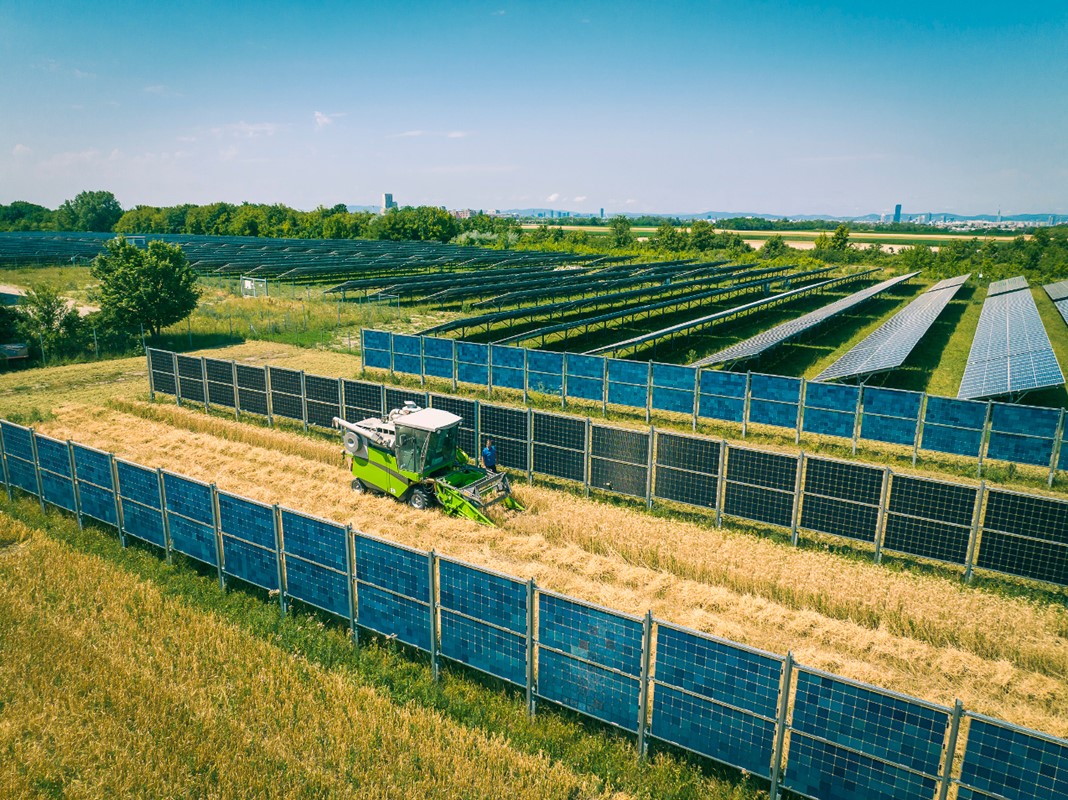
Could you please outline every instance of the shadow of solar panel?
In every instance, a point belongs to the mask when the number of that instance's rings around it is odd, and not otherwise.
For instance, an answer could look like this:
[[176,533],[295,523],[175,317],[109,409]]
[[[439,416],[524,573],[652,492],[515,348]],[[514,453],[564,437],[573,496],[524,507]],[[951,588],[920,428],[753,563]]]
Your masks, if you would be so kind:
[[233,366],[231,361],[227,361],[216,359],[204,358],[204,364],[207,376],[209,382],[233,386]]
[[152,508],[160,509],[160,499],[158,477],[155,471],[120,460],[116,462],[121,496]]
[[384,350],[388,352],[391,348],[391,334],[388,332],[365,329],[363,329],[363,347],[366,349]]
[[123,529],[127,534],[164,548],[165,541],[162,512],[157,509],[152,509],[135,502],[122,499]]
[[406,402],[412,402],[423,409],[428,406],[428,397],[426,393],[386,387],[385,394],[386,411],[403,408]]
[[205,398],[203,382],[199,379],[179,378],[179,390],[183,400],[198,402],[204,402]]
[[2,430],[4,449],[5,454],[19,458],[33,463],[34,459],[32,441],[32,434],[29,428],[4,421],[0,423],[0,430]]
[[576,660],[544,648],[539,648],[537,692],[540,697],[600,720],[616,725],[632,732],[637,730],[639,695],[639,682],[635,679]]
[[774,723],[666,686],[658,686],[652,713],[651,733],[654,737],[679,745],[694,752],[765,778],[769,777],[774,744]]
[[416,356],[420,356],[422,346],[420,337],[394,333],[392,336],[392,347],[395,354],[402,354]]
[[682,390],[653,386],[651,396],[651,407],[654,409],[691,415],[694,409],[694,394],[692,390]]
[[1008,461],[1018,463],[1045,466],[1051,462],[1055,440],[1050,439],[991,431],[987,445],[987,457],[991,459]]
[[806,387],[805,396],[806,415],[808,410],[816,408],[831,411],[847,412],[851,415],[855,414],[859,391],[859,387],[846,385],[814,382],[809,382]]
[[837,436],[843,438],[852,438],[855,426],[855,414],[851,412],[842,412],[806,407],[803,415],[802,428],[804,432],[819,435]]
[[721,442],[715,440],[679,435],[658,431],[656,435],[656,463],[662,467],[673,467],[711,475],[718,473]]
[[648,363],[619,359],[606,359],[608,380],[612,382],[646,387],[649,381],[649,368]]
[[658,466],[655,475],[655,484],[653,493],[655,497],[707,508],[716,507],[718,479],[714,476],[667,467]]
[[728,451],[727,476],[728,481],[776,489],[793,493],[795,487],[798,462],[796,457],[740,448],[730,447]]
[[234,388],[232,384],[220,384],[209,381],[207,385],[208,401],[213,405],[233,408],[235,403]]
[[590,463],[590,485],[596,488],[621,494],[637,497],[646,497],[647,471],[646,467],[605,460],[593,457]]
[[928,450],[965,456],[978,457],[981,448],[983,433],[982,429],[963,429],[929,423],[925,423],[922,431],[921,448]]
[[728,482],[725,487],[723,513],[737,517],[791,528],[793,515],[793,494],[780,491],[766,489]]
[[201,358],[177,354],[177,369],[179,378],[189,378],[198,380],[202,380],[202,362]]
[[883,549],[956,564],[965,564],[970,536],[970,528],[890,513],[887,517],[884,534]]
[[209,525],[214,525],[214,511],[211,490],[210,486],[169,473],[163,473],[163,477],[167,509],[196,521]]
[[169,351],[156,350],[150,348],[148,351],[149,367],[154,371],[173,374],[174,367],[173,354]]
[[430,630],[430,609],[428,605],[361,582],[358,586],[358,621],[359,625],[386,636],[393,637],[404,643],[426,651],[430,650],[431,641]]
[[401,373],[419,375],[422,373],[422,359],[418,356],[414,356],[398,353],[394,353],[393,366],[393,371]]
[[457,379],[461,382],[482,386],[488,385],[489,381],[489,369],[487,365],[483,364],[472,364],[467,362],[457,361]]
[[934,779],[922,776],[851,751],[804,736],[796,736],[791,739],[783,786],[806,796],[830,800],[900,800],[904,798],[933,798],[937,783]]
[[344,574],[323,567],[295,556],[287,554],[285,562],[287,595],[303,602],[339,616],[347,618],[349,614],[349,606],[347,580]]
[[692,394],[696,384],[696,368],[690,367],[653,362],[652,367],[652,386],[685,390]]
[[172,549],[185,555],[213,566],[217,565],[215,534],[213,526],[204,525],[174,513],[168,513],[168,523]]
[[426,603],[430,602],[429,555],[358,534],[355,538],[355,573],[358,580]]
[[222,538],[224,557],[224,572],[228,575],[271,591],[278,590],[277,565],[277,556],[274,551],[263,548],[224,534]]
[[591,607],[550,593],[539,593],[538,598],[538,640],[542,646],[556,649],[572,657],[579,658],[637,677],[641,671],[643,625],[641,621],[602,609]]
[[535,443],[533,447],[533,470],[538,473],[582,483],[585,481],[585,460],[584,453],[576,451]]
[[281,516],[284,550],[287,555],[294,555],[306,560],[343,572],[346,570],[346,546],[345,542],[346,530],[343,526],[317,519],[286,509],[281,509]]
[[863,465],[808,457],[805,468],[804,489],[806,495],[813,494],[877,506],[880,501],[884,472],[880,469]]
[[801,527],[807,529],[868,542],[874,542],[878,526],[879,510],[875,507],[826,498],[815,495],[806,495],[801,508]]
[[777,713],[782,661],[779,657],[757,653],[741,647],[662,624],[657,627],[655,679],[658,684],[669,685],[733,706],[743,711],[774,719]]
[[117,526],[117,520],[114,493],[89,483],[79,481],[79,496],[82,514],[113,526]]
[[752,398],[796,404],[800,401],[801,387],[802,383],[800,379],[794,378],[753,373],[750,377],[750,392]]
[[302,393],[301,380],[301,375],[299,371],[270,366],[268,367],[272,393],[282,393],[293,396],[300,397]]
[[308,400],[337,407],[340,403],[338,379],[311,375],[305,375],[305,391]]
[[165,394],[176,395],[176,383],[173,373],[163,373],[152,370],[152,383],[154,391]]
[[260,392],[266,392],[266,381],[265,368],[261,367],[252,367],[241,364],[237,364],[237,377],[239,389],[248,389]]
[[1068,746],[1037,733],[1015,729],[991,720],[971,718],[969,722],[967,746],[961,766],[960,783],[993,797],[1004,797],[1016,800],[1047,800],[1051,798],[1068,797]]
[[238,388],[238,397],[239,409],[242,411],[256,414],[267,417],[268,411],[267,395],[262,392]]
[[443,656],[521,686],[526,685],[526,642],[524,637],[488,626],[442,608],[440,620],[440,651]]
[[861,417],[860,437],[869,440],[910,446],[914,444],[915,440],[917,425],[916,419],[905,419],[893,417],[873,415],[865,411]]
[[363,350],[363,361],[366,368],[389,369],[391,364],[391,353],[387,350],[379,350],[370,348],[365,346]]
[[649,433],[594,425],[591,429],[591,453],[594,457],[605,458],[643,466],[647,464],[649,449]]
[[273,390],[271,397],[271,409],[274,416],[303,421],[304,417],[304,407],[301,397],[284,394]]
[[349,380],[344,380],[343,388],[345,400],[346,416],[347,421],[361,421],[369,416],[378,416],[382,414],[382,392],[380,384]]
[[970,528],[974,511],[977,491],[975,487],[953,484],[894,474],[891,479],[888,507],[888,511],[926,519],[941,521]]
[[988,491],[983,524],[984,528],[1045,540],[1068,544],[1068,503],[1055,499],[1024,495],[992,489]]
[[70,454],[66,443],[39,434],[35,434],[38,456],[38,463],[42,469],[69,478],[71,477]]
[[795,428],[797,423],[798,407],[794,405],[755,399],[750,399],[749,422],[788,428]]
[[42,497],[47,502],[73,512],[77,511],[73,484],[72,480],[43,470],[41,476]]

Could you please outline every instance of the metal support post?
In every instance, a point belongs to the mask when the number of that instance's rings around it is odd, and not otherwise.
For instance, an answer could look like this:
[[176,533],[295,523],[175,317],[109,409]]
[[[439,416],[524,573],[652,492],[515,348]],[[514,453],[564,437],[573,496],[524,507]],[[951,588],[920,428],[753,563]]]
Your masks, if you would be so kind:
[[701,369],[699,367],[695,368],[694,391],[694,396],[692,420],[692,431],[696,433],[699,413],[700,391],[700,381]]
[[234,406],[235,420],[240,421],[240,392],[238,384],[238,374],[236,361],[231,361],[232,382],[234,389]]
[[561,401],[561,409],[566,411],[566,400],[568,388],[568,353],[563,353],[562,366]]
[[385,384],[380,384],[379,388],[380,390],[380,398],[379,402],[381,413],[383,417],[388,413],[389,409],[386,408],[386,389]]
[[2,426],[0,426],[0,455],[1,453],[0,462],[2,462],[3,476],[6,490],[9,502],[13,499],[13,495],[6,452],[6,448],[4,444]]
[[125,532],[119,480],[118,476],[117,463],[113,454],[109,454],[109,461],[112,480],[116,518],[116,523],[118,530],[121,547],[127,548],[127,540]]
[[436,683],[440,677],[439,650],[438,609],[439,605],[438,592],[438,558],[433,548],[429,553],[428,562],[429,569],[430,609],[430,651],[432,674]]
[[158,480],[160,501],[160,507],[163,526],[166,557],[166,563],[169,565],[173,563],[172,549],[167,508],[166,494],[162,470],[158,467],[156,471]]
[[420,336],[420,385],[425,388],[426,384],[425,361],[425,337]]
[[389,369],[391,381],[394,379],[394,371],[395,351],[393,339],[394,335],[391,331],[389,334],[389,349],[390,354]]
[[530,579],[527,583],[526,592],[527,614],[526,637],[526,704],[528,717],[533,717],[536,710],[536,677],[535,672],[536,650],[535,640],[536,624],[536,604],[537,592],[534,579]]
[[648,726],[652,651],[653,641],[653,620],[652,611],[648,610],[643,621],[643,632],[642,655],[640,679],[640,691],[638,721],[638,737],[637,742],[639,759],[643,759],[647,751],[647,743],[646,739]]
[[300,370],[300,385],[302,412],[302,420],[304,433],[308,431],[308,413],[306,387],[306,378],[304,370]]
[[795,428],[795,444],[799,444],[800,436],[802,428],[803,422],[805,403],[807,392],[807,382],[803,377],[801,382]]
[[273,394],[271,382],[271,369],[268,365],[264,367],[265,389],[265,396],[267,411],[267,419],[270,427],[274,427],[273,412]]
[[857,400],[855,406],[855,414],[852,439],[852,455],[856,455],[858,439],[862,423],[863,405],[863,386],[858,386]]
[[272,513],[276,551],[276,562],[280,609],[283,616],[287,613],[288,608],[286,575],[284,557],[284,538],[279,505],[275,504],[272,508]]
[[1065,411],[1062,407],[1059,414],[1054,443],[1053,445],[1048,479],[1047,483],[1048,487],[1052,487],[1055,473],[1058,464],[1064,429]]
[[881,563],[883,541],[885,534],[885,527],[887,515],[887,502],[889,494],[889,487],[891,479],[891,471],[889,467],[884,467],[881,486],[879,506],[874,543],[875,550],[874,557],[876,563]]
[[918,412],[913,451],[912,458],[912,466],[915,467],[917,463],[919,449],[923,431],[923,424],[925,419],[927,399],[928,395],[925,391],[921,396],[921,402]]
[[751,392],[751,372],[746,372],[746,383],[743,408],[742,433],[742,437],[746,438],[748,430],[748,426],[750,410]]
[[[150,394],[150,401],[154,403],[155,401],[155,385],[152,364],[152,350],[146,350],[146,358],[148,369],[148,375]],[[96,330],[94,326],[93,330],[94,336],[94,349],[96,353],[96,357],[99,358],[99,349],[96,343]]]
[[30,428],[31,448],[35,473],[37,489],[37,494],[42,512],[45,511],[45,503],[43,491],[43,483],[38,453],[37,441],[36,439],[37,435],[34,429]]
[[651,420],[652,393],[653,377],[653,362],[649,360],[648,364],[646,389],[645,408],[645,420],[646,424],[649,424]]
[[716,514],[715,519],[715,524],[717,528],[721,527],[722,521],[722,510],[725,496],[726,480],[726,471],[728,446],[725,439],[721,439],[720,444],[717,483]]
[[977,469],[977,477],[981,478],[984,459],[988,448],[988,440],[992,423],[992,401],[988,401],[981,438]]
[[647,470],[646,481],[646,499],[647,509],[651,510],[653,503],[652,494],[654,455],[653,455],[655,435],[655,427],[650,426],[647,452],[647,462],[646,466]]
[[608,373],[608,359],[603,357],[602,362],[602,417],[607,419],[608,389],[609,382]]
[[452,341],[452,388],[453,392],[457,392],[457,376],[458,370],[457,347],[457,343],[454,338]]
[[175,389],[176,403],[181,408],[182,404],[181,390],[177,354],[172,352],[171,354],[173,371],[175,383]]
[[346,581],[348,592],[348,600],[350,635],[354,645],[358,645],[358,631],[357,627],[358,609],[358,602],[355,579],[355,554],[353,530],[351,525],[346,525],[345,531],[346,573]]
[[529,379],[528,362],[529,350],[524,347],[523,352],[523,402],[525,405],[529,403]]
[[802,480],[802,474],[805,470],[806,454],[802,449],[798,457],[793,497],[793,504],[791,524],[791,542],[793,546],[797,547],[799,538],[799,525],[802,502],[801,492]]
[[205,412],[210,412],[210,404],[208,380],[206,366],[206,361],[202,356],[200,359],[202,384],[204,396],[204,406]]
[[970,583],[972,579],[976,552],[979,542],[979,536],[981,509],[985,498],[985,481],[980,481],[980,485],[976,495],[976,499],[974,507],[965,564],[966,568],[964,578],[965,582]]
[[337,378],[338,386],[339,412],[338,417],[342,419],[347,419],[346,414],[346,401],[345,384],[343,378]]
[[769,800],[778,800],[780,793],[780,781],[782,769],[784,743],[787,726],[787,719],[794,662],[792,652],[788,652],[784,660],[781,683],[774,744],[771,767],[770,788]]
[[210,484],[212,507],[214,535],[216,550],[216,555],[217,577],[220,589],[226,590],[226,581],[224,571],[224,550],[222,538],[221,521],[221,517],[217,486],[215,483]]
[[584,494],[587,499],[590,495],[592,464],[592,423],[588,416],[585,422],[586,426],[584,464]]
[[493,380],[493,357],[492,344],[487,344],[487,396],[492,397],[494,385]]
[[938,793],[937,800],[946,800],[952,781],[954,763],[961,719],[963,714],[963,704],[958,698],[954,704],[948,733],[945,757]]
[[533,433],[534,429],[533,410],[529,408],[527,410],[527,461],[528,465],[527,476],[528,484],[533,484],[534,460],[534,445],[533,441],[534,437]]
[[69,462],[69,467],[71,476],[76,514],[79,530],[84,528],[79,485],[77,474],[73,443],[67,439],[67,443]]

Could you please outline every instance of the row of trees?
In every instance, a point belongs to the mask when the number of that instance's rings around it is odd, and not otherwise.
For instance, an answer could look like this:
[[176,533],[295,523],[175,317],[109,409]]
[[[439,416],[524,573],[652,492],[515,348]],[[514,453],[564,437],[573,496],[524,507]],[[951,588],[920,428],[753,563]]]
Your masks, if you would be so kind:
[[74,198],[66,201],[54,210],[35,204],[23,201],[15,201],[9,205],[0,205],[0,231],[70,231],[109,232],[113,230],[123,214],[121,206],[112,193],[107,191],[86,191],[80,193]]

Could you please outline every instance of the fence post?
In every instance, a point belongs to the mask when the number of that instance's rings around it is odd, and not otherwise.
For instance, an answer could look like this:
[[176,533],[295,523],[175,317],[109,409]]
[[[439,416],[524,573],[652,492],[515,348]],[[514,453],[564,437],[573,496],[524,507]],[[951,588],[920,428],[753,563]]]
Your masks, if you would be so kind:
[[770,785],[770,800],[778,800],[780,789],[779,785],[782,769],[783,751],[787,722],[787,716],[789,704],[789,697],[794,666],[792,651],[789,651],[784,659],[778,711],[776,722],[776,729],[772,759]]
[[638,721],[638,753],[639,759],[643,759],[647,751],[647,743],[646,739],[648,724],[651,656],[653,639],[653,620],[652,611],[648,610],[643,621],[643,637],[640,682],[639,716]]
[[478,399],[474,400],[475,415],[473,426],[475,440],[474,447],[475,451],[473,455],[476,465],[480,462],[481,444],[481,403]]
[[73,443],[68,438],[67,442],[69,462],[74,498],[77,520],[80,531],[84,526],[81,505],[79,482],[77,477],[76,464]]
[[918,411],[912,458],[912,466],[915,467],[917,463],[918,453],[923,431],[923,425],[925,417],[928,394],[924,391],[921,395],[920,407]]
[[533,484],[534,460],[534,448],[533,435],[534,429],[533,410],[528,407],[527,412],[527,457],[528,467],[527,474],[528,484]]
[[438,591],[438,556],[433,548],[429,554],[428,560],[429,574],[430,628],[430,650],[432,674],[436,683],[440,677],[439,652],[438,642],[439,636],[438,611],[439,604]]
[[725,497],[726,481],[726,471],[728,446],[725,439],[721,439],[720,444],[717,483],[717,491],[715,524],[717,528],[721,527],[722,521],[722,509]]
[[426,383],[425,362],[425,337],[421,336],[419,337],[420,343],[420,383],[421,387],[425,387]]
[[30,427],[31,446],[37,489],[37,494],[42,512],[45,511],[45,503],[43,491],[43,483],[39,459],[37,443],[37,435],[34,429]]
[[355,579],[355,562],[354,539],[352,527],[349,523],[345,528],[346,574],[346,580],[348,596],[350,635],[354,645],[358,645],[357,614],[357,599]]
[[308,431],[308,418],[305,370],[300,370],[300,384],[302,411],[302,420],[304,433]]
[[379,390],[380,397],[379,401],[381,413],[383,417],[388,413],[389,409],[386,408],[386,389],[385,384],[379,384]]
[[202,357],[200,358],[201,374],[204,396],[204,406],[205,412],[210,412],[210,407],[209,390],[206,366],[206,359]]
[[586,427],[584,463],[584,494],[587,499],[590,495],[590,491],[592,474],[592,424],[591,420],[588,416],[585,421]]
[[167,510],[167,504],[165,487],[162,470],[158,467],[156,471],[158,480],[161,512],[163,526],[166,557],[166,563],[169,565],[173,563],[172,549],[169,525],[169,516]]
[[391,331],[389,334],[389,348],[390,356],[389,369],[391,381],[395,378],[394,373],[395,349],[393,339],[394,335]]
[[[154,403],[155,401],[155,389],[152,365],[152,355],[153,349],[146,349],[146,358],[148,369],[148,375],[150,394],[150,401]],[[96,333],[94,326],[94,349],[96,352],[96,358],[99,358],[99,348],[95,345]]]
[[276,553],[276,564],[279,593],[280,609],[283,616],[288,612],[286,573],[284,559],[284,537],[282,527],[280,509],[275,503],[272,507],[272,516],[274,529]]
[[523,402],[525,405],[529,403],[529,381],[528,362],[529,350],[523,347]]
[[2,462],[3,476],[7,494],[9,501],[13,500],[13,494],[11,486],[6,450],[4,443],[2,426],[0,426],[0,462]]
[[955,758],[955,754],[963,708],[961,700],[957,699],[954,704],[949,728],[945,760],[938,793],[937,800],[946,800],[952,780],[953,766]]
[[344,379],[339,377],[338,380],[339,418],[343,419],[347,419],[346,414],[346,405],[345,386]]
[[976,495],[976,499],[973,514],[966,558],[966,568],[964,578],[965,582],[970,583],[972,579],[979,534],[981,509],[985,498],[985,481],[980,481],[980,485]]
[[696,434],[699,412],[700,388],[700,377],[701,371],[699,367],[695,367],[694,392],[694,397],[692,421],[692,431]]
[[121,500],[117,463],[113,454],[109,454],[109,461],[114,492],[114,498],[116,517],[116,523],[118,530],[121,547],[127,548],[127,541],[124,526],[123,510]]
[[1059,458],[1064,428],[1065,410],[1062,408],[1059,415],[1051,458],[1050,465],[1049,475],[1047,483],[1048,487],[1052,488],[1055,473]]
[[526,702],[528,717],[533,718],[536,708],[535,666],[536,652],[535,648],[536,604],[537,591],[534,579],[529,579],[526,588],[527,615],[526,636]]
[[457,342],[454,338],[452,341],[452,354],[451,358],[452,362],[452,390],[455,394],[457,390],[457,375],[458,371],[457,348]]
[[240,421],[240,392],[238,382],[238,374],[236,361],[231,361],[232,382],[234,387],[234,404],[235,420]]
[[173,352],[171,354],[173,371],[175,382],[175,389],[176,403],[180,408],[182,405],[182,401],[180,381],[177,354]]
[[487,397],[492,397],[493,387],[493,355],[492,344],[487,344]]
[[751,392],[751,372],[747,371],[746,376],[746,383],[743,409],[742,432],[743,438],[746,438],[747,434],[750,410]]
[[653,453],[655,436],[655,427],[651,426],[649,430],[649,435],[647,451],[646,498],[647,509],[651,509],[653,504],[652,494],[654,459]]
[[568,353],[563,353],[562,366],[562,374],[561,405],[561,409],[566,411],[566,401],[568,386]]
[[977,471],[977,477],[981,478],[983,464],[988,448],[988,439],[991,431],[992,421],[992,401],[988,400],[980,444]]
[[796,417],[795,434],[795,444],[799,444],[803,421],[805,404],[807,393],[807,381],[802,377],[799,394],[798,409]]
[[648,425],[651,420],[651,415],[653,376],[653,363],[650,359],[648,363],[647,376],[645,403],[645,421]]
[[271,370],[270,366],[265,366],[264,369],[266,403],[267,409],[267,419],[270,427],[274,427],[273,414],[273,393],[271,383]]
[[857,444],[862,422],[863,404],[863,386],[858,385],[858,392],[855,407],[855,414],[852,439],[852,455],[856,456]]
[[874,557],[876,563],[881,563],[883,541],[885,534],[885,526],[887,515],[887,505],[891,475],[891,471],[889,467],[884,467],[881,488],[876,530],[875,532],[874,543],[875,550]]
[[224,571],[224,549],[222,541],[221,522],[221,516],[218,495],[217,484],[210,484],[214,532],[216,551],[216,557],[217,575],[220,588],[226,590],[226,583]]
[[801,494],[802,478],[802,474],[805,470],[806,456],[805,451],[802,450],[798,456],[795,476],[794,495],[791,524],[791,544],[796,547],[799,539],[799,525],[802,502]]

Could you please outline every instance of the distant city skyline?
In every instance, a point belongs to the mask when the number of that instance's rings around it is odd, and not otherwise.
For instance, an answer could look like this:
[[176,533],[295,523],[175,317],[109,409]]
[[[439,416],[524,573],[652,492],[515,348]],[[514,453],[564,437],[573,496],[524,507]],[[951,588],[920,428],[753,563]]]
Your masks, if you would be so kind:
[[22,199],[53,207],[82,190],[108,189],[124,206],[247,201],[295,206],[376,205],[390,191],[400,204],[502,209],[541,207],[584,213],[697,213],[716,208],[754,208],[787,216],[893,214],[896,202],[919,213],[1068,215],[1068,5],[1044,3],[898,2],[744,3],[541,2],[248,4],[32,3],[8,0],[0,12],[0,204]]

